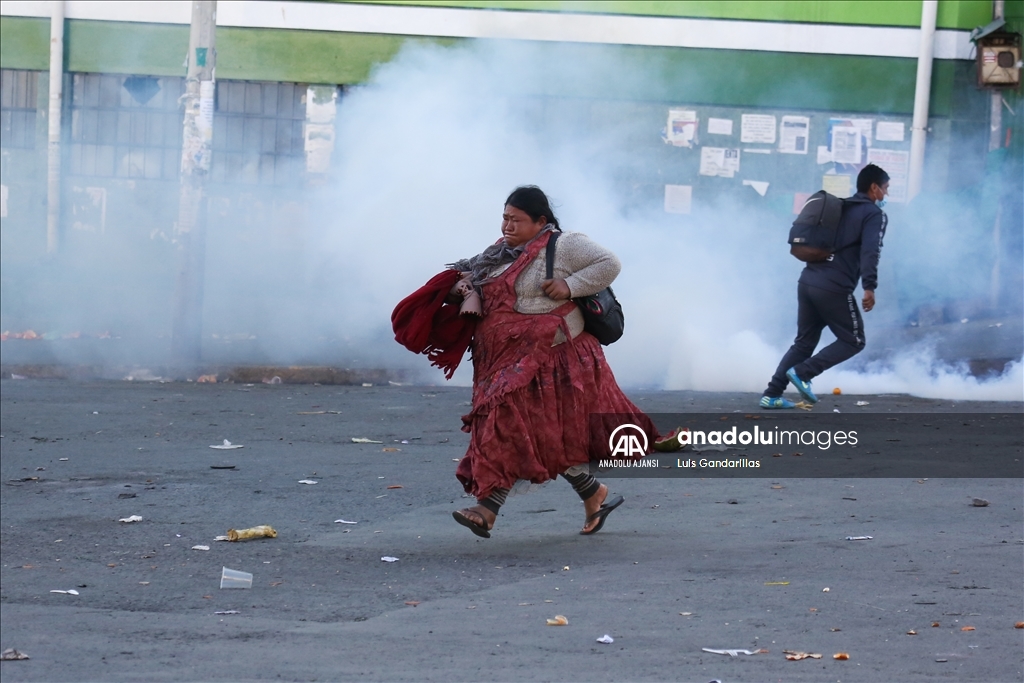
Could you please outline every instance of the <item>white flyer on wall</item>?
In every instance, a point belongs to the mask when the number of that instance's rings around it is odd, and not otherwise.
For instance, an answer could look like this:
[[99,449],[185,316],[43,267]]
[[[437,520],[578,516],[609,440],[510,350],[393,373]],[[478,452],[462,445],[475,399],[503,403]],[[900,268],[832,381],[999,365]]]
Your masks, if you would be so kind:
[[858,118],[860,119],[851,119],[850,122],[859,129],[863,138],[868,146],[872,146],[872,133],[874,125],[874,119]]
[[776,117],[773,115],[751,114],[743,114],[741,118],[741,142],[746,143],[755,143],[774,144],[776,140]]
[[707,132],[710,134],[725,135],[733,135],[733,119],[710,118],[708,120]]
[[739,171],[740,149],[704,147],[701,150],[701,158],[699,171],[700,175],[731,178]]
[[873,146],[867,153],[867,161],[881,167],[890,177],[888,193],[888,200],[895,203],[903,203],[907,201],[907,182],[909,167],[909,152],[898,150],[881,149]]
[[850,164],[859,164],[861,160],[861,130],[854,126],[834,126],[831,130],[832,136],[831,143],[832,159],[835,163]]
[[692,199],[692,186],[686,185],[665,185],[664,209],[666,213],[681,214],[689,214],[691,211]]
[[886,141],[901,142],[905,140],[905,125],[903,122],[889,121],[879,121],[876,126],[875,140],[880,141]]
[[790,154],[808,154],[809,127],[810,118],[802,116],[783,116],[781,121],[778,152]]
[[695,145],[698,121],[696,111],[677,109],[669,109],[667,128],[667,141],[674,146],[691,147]]

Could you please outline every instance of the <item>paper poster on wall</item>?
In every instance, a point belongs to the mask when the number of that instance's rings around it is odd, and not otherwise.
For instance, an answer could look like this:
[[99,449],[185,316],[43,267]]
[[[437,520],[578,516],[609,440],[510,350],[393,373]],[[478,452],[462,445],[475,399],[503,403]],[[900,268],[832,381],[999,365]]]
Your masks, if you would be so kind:
[[776,140],[776,117],[772,115],[750,114],[743,114],[741,118],[741,142],[746,143],[755,143],[774,144]]
[[851,175],[825,174],[822,178],[822,189],[840,198],[847,198],[851,196]]
[[667,140],[671,145],[689,148],[695,146],[698,121],[696,112],[682,109],[670,109],[668,114],[667,133]]
[[828,146],[817,146],[817,164],[823,164],[832,163],[833,159],[831,151]]
[[709,134],[724,135],[732,135],[734,123],[732,119],[713,118],[709,118],[708,121],[707,131]]
[[747,180],[743,180],[742,183],[744,186],[748,186],[755,190],[760,196],[764,197],[770,184],[769,182],[765,181]]
[[664,206],[665,213],[680,214],[688,214],[691,212],[692,200],[692,186],[686,185],[665,185]]
[[903,122],[887,121],[879,121],[876,126],[875,140],[880,141],[886,141],[901,142],[905,140],[905,125]]
[[802,116],[783,116],[780,124],[779,145],[778,152],[792,154],[808,154],[809,126],[810,118]]
[[874,120],[872,119],[857,118],[857,119],[850,119],[851,124],[859,129],[864,140],[867,146],[871,146],[873,138],[872,133],[874,125]]
[[811,196],[811,193],[804,193],[796,192],[794,196],[792,211],[793,215],[799,215],[804,205]]
[[909,166],[909,151],[881,149],[874,147],[868,151],[867,162],[875,164],[887,172],[890,177],[888,200],[895,203],[903,203],[907,201],[907,182]]
[[740,157],[740,149],[732,149],[708,147],[703,147],[701,151],[700,167],[699,171],[700,175],[732,178],[739,171]]
[[830,143],[832,158],[835,163],[852,164],[860,164],[862,139],[861,130],[853,126],[838,125],[831,128],[831,138]]

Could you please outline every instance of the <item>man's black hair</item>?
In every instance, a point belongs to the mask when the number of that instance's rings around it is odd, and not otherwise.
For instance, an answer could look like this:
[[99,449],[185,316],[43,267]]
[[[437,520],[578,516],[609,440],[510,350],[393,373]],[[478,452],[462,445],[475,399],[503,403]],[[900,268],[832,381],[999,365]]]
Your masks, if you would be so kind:
[[859,173],[857,179],[857,191],[861,193],[867,193],[870,189],[872,184],[876,184],[880,187],[890,180],[890,176],[881,168],[873,164],[868,164]]

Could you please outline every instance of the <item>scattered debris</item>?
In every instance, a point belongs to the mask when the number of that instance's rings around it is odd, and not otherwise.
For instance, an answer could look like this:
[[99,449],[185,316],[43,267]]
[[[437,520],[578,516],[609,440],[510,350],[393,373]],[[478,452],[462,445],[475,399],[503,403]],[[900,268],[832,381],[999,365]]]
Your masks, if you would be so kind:
[[962,632],[975,631],[975,627],[971,626],[964,626],[960,629]]
[[596,639],[597,642],[604,644],[611,644],[615,641],[610,635],[606,634],[601,637]]
[[351,525],[357,524],[357,522],[355,521],[350,521],[342,519],[333,520],[335,524],[336,523]]
[[315,415],[332,414],[336,414],[340,415],[342,411],[330,410],[322,410],[320,411],[305,411],[295,413],[301,415]]
[[691,612],[680,612],[679,614],[683,616],[691,616],[694,614]]
[[362,387],[371,387],[374,385],[371,383],[362,383]]
[[210,550],[210,546],[206,545],[195,545],[191,547],[192,550],[203,551],[208,551]]
[[1017,629],[1024,629],[1024,621],[1019,621],[1015,623],[1014,627]]
[[59,458],[59,461],[65,462],[63,461],[69,461],[69,458],[65,457],[63,458]]
[[219,535],[214,538],[214,541],[230,541],[230,540],[229,536],[225,535]]
[[567,565],[563,567],[563,571],[570,571],[570,566]]
[[382,449],[382,452],[399,452],[402,450],[401,449],[393,447],[386,447]]
[[205,374],[207,375],[202,375],[197,379],[197,383],[217,383],[217,374]]
[[790,581],[779,581],[777,582],[765,582],[764,585],[767,586],[783,586],[790,585]]
[[236,465],[211,465],[210,468],[217,470],[232,470],[236,469]]
[[988,500],[980,498],[972,498],[972,506],[977,507],[986,507],[990,504]]
[[553,626],[561,626],[568,625],[568,620],[565,616],[561,615],[556,615],[555,617],[546,620],[546,625]]
[[143,521],[142,517],[138,515],[131,515],[131,516],[124,518],[119,519],[118,521],[124,523],[133,523]]
[[220,587],[222,589],[250,589],[252,585],[253,575],[249,573],[224,567],[222,567],[222,573]]
[[243,448],[244,446],[240,444],[232,444],[228,439],[224,439],[222,444],[218,445],[210,445],[210,448],[214,449],[223,450],[229,450]]
[[362,437],[353,437],[351,440],[352,443],[373,444],[381,444],[384,442],[377,440],[372,440],[368,438]]
[[934,622],[930,625],[934,628],[936,628],[940,627],[940,622]]
[[227,533],[227,540],[234,542],[236,541],[260,538],[277,538],[277,532],[270,525],[260,525],[255,527],[239,530],[229,529]]
[[76,590],[72,589],[66,590],[62,590],[57,589],[49,591],[51,593],[66,594],[73,595],[77,596],[80,593]]
[[274,376],[268,379],[266,378],[262,379],[262,383],[275,385],[282,384],[282,379],[278,376]]
[[867,401],[861,400],[856,402],[857,407],[858,406],[866,406],[870,404],[869,401]]
[[390,490],[393,489],[402,489],[405,487],[402,485],[390,485],[386,487],[386,488]]
[[856,541],[869,540],[873,540],[873,536],[847,536],[846,539],[848,541]]
[[298,480],[298,483],[303,484],[310,485],[314,485],[318,483],[318,481],[309,479],[304,479],[302,480]]
[[391,563],[399,561],[399,558],[390,556],[382,556],[380,561]]
[[240,614],[240,611],[236,610],[226,610],[222,611],[217,611],[213,613],[216,615],[233,615]]
[[421,601],[405,601],[404,605],[412,606],[414,607],[419,605]]
[[129,499],[137,497],[137,493],[129,493],[125,492],[127,493],[121,493],[118,495],[118,499]]
[[28,655],[13,648],[6,648],[0,655],[0,660],[6,661],[23,660],[31,659]]
[[796,661],[809,658],[816,659],[821,659],[822,655],[818,653],[810,653],[798,651],[786,650],[782,651],[786,655],[786,659],[792,661]]
[[726,655],[734,657],[741,654],[746,655],[767,654],[768,650],[763,648],[758,650],[740,649],[720,649],[702,648],[702,651],[714,654]]
[[834,408],[833,411],[833,413],[840,413],[840,410],[838,408]]
[[826,587],[822,589],[822,592],[830,592],[830,588],[828,587]]
[[841,652],[833,655],[833,660],[838,660],[845,661],[850,659],[849,653]]
[[918,635],[917,634],[916,630],[912,629],[908,631],[907,630],[906,635],[914,636]]

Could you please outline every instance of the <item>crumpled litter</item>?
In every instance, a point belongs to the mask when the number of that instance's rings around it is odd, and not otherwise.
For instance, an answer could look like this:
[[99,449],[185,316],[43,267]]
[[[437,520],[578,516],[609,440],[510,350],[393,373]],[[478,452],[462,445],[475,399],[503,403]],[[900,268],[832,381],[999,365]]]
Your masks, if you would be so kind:
[[980,498],[972,498],[972,506],[977,507],[986,507],[990,504],[988,500]]
[[232,444],[228,439],[224,439],[222,444],[218,445],[210,445],[210,448],[214,449],[223,450],[229,450],[243,448],[244,446],[240,444]]
[[399,558],[390,556],[382,556],[380,561],[391,563],[399,561]]
[[282,379],[278,376],[274,376],[268,379],[266,378],[262,379],[262,383],[267,384],[282,384]]
[[51,592],[49,593],[67,594],[76,596],[80,593],[76,590],[72,589],[66,590],[62,590],[57,589],[49,591]]
[[302,484],[313,485],[314,485],[318,483],[318,481],[309,479],[304,479],[302,480],[298,480],[298,483]]
[[338,520],[334,520],[334,523],[346,524],[351,525],[357,524],[357,522],[355,521],[350,521],[342,519],[336,519]]
[[872,536],[847,536],[845,540],[849,541],[873,540]]
[[714,654],[726,655],[734,657],[741,654],[746,655],[767,654],[768,650],[764,648],[752,651],[748,649],[720,649],[702,648],[702,651]]
[[13,648],[6,648],[0,655],[0,660],[6,661],[21,660],[26,660],[31,658],[28,655]]
[[368,438],[362,437],[353,437],[351,440],[352,443],[375,444],[382,444],[383,441],[376,440],[372,440]]
[[239,614],[241,613],[237,610],[226,610],[222,611],[217,611],[213,613],[216,615],[232,615]]
[[561,626],[568,625],[568,620],[565,616],[561,615],[556,615],[555,617],[546,620],[546,625],[551,626]]
[[787,660],[796,661],[809,658],[814,659],[821,659],[822,655],[818,653],[809,653],[800,651],[784,650],[783,652],[785,655]]
[[191,547],[192,550],[203,551],[208,551],[210,550],[210,546],[206,545],[195,545]]
[[844,652],[840,652],[833,655],[833,659],[836,660],[845,661],[850,659],[850,655]]
[[870,404],[868,401],[860,400],[862,401],[857,401],[856,404],[858,406],[866,406]]
[[596,639],[597,642],[605,644],[611,644],[615,641],[610,635],[606,634],[601,637]]
[[138,515],[131,515],[131,516],[124,518],[119,519],[118,521],[124,523],[131,523],[143,521],[142,517]]

